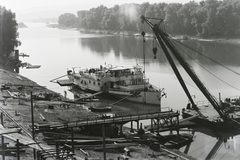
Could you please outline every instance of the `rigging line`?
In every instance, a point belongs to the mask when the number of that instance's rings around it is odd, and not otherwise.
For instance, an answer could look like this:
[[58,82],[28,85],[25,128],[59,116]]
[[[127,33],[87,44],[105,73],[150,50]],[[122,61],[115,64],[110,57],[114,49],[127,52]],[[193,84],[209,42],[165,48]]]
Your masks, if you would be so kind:
[[[194,153],[194,152],[198,151],[198,150],[203,148],[206,147],[206,146],[211,144],[215,142],[213,141],[217,141],[215,139],[211,141],[205,145],[202,146],[196,149],[189,153],[190,154]],[[209,147],[208,146],[208,148],[209,148]]]
[[[173,70],[167,66],[164,62],[160,60],[160,58],[157,59],[168,69],[172,72],[173,72]],[[184,80],[185,83],[197,90],[199,89],[195,86],[194,86],[190,83]],[[148,45],[146,46],[150,49],[148,50],[151,50],[150,45],[149,47],[148,43],[144,43]],[[162,48],[159,46],[159,43],[157,43],[158,48]]]
[[[230,150],[226,150],[228,151],[222,155],[224,156],[221,156],[220,160],[227,154]],[[219,151],[218,150],[218,152],[219,152]]]
[[196,158],[196,155],[195,158],[200,159],[201,156],[203,156],[204,151],[203,151],[200,153],[199,154]]
[[176,46],[185,54],[190,58],[196,63],[210,74],[213,76],[227,85],[239,91],[240,91],[240,89],[237,88],[223,80],[215,75],[207,69],[202,65],[195,60],[189,55],[180,48],[182,47],[180,47],[175,43]]
[[239,160],[240,155],[238,155],[237,158],[236,156],[234,160]]
[[216,61],[209,57],[208,57],[200,52],[190,47],[189,47],[186,45],[176,40],[172,39],[173,40],[177,42],[191,50],[197,53],[210,60],[221,66],[230,71],[238,75],[239,77],[240,75],[240,73],[239,73],[228,67]]
[[[24,126],[16,121],[11,115],[0,106],[0,110],[8,116],[8,118],[10,118],[16,125],[22,129],[29,138],[31,138],[42,151],[45,151],[41,145],[39,145],[41,144],[36,141],[38,140],[33,139],[32,135],[31,135],[25,127],[26,126]],[[46,153],[49,155],[54,159],[54,155],[50,153]]]
[[[200,90],[195,86],[194,86],[190,83],[184,80],[184,82],[193,88],[197,90]],[[161,62],[172,72],[174,71],[171,69],[163,62],[158,58],[160,62]],[[161,44],[157,43],[158,47],[158,48],[162,48],[159,46]]]
[[[193,88],[197,90],[200,90],[195,86],[194,86],[190,83],[184,80],[184,82]],[[173,70],[171,69],[169,69],[170,68],[165,65],[171,72],[173,72]],[[157,43],[159,48],[161,48],[160,44],[158,43]]]

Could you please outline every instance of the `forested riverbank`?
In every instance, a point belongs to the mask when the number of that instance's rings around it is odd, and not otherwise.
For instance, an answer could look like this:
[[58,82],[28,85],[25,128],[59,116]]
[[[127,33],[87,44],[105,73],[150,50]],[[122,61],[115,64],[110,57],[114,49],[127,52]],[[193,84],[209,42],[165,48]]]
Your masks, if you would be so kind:
[[63,27],[75,27],[90,30],[104,30],[118,32],[126,32],[124,31],[141,33],[143,29],[147,32],[152,33],[149,27],[143,25],[139,16],[144,15],[147,17],[158,18],[163,19],[162,28],[163,26],[167,33],[174,35],[180,35],[195,36],[203,38],[240,38],[240,31],[239,27],[240,23],[240,1],[236,0],[225,0],[221,1],[217,0],[206,0],[198,3],[194,1],[185,4],[177,3],[159,3],[151,4],[147,3],[139,4],[132,4],[116,5],[112,8],[108,8],[102,5],[96,8],[93,8],[87,11],[78,11],[77,16],[70,13],[66,13],[59,16],[59,25]]

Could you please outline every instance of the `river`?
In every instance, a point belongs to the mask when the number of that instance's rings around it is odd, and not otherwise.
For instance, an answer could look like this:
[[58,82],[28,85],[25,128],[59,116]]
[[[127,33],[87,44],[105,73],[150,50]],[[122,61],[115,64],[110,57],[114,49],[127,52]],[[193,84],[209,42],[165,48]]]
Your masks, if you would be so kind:
[[[49,81],[66,74],[67,68],[83,66],[84,67],[97,67],[105,63],[114,65],[129,66],[134,65],[138,63],[143,65],[143,52],[146,55],[145,64],[146,75],[152,84],[160,88],[164,88],[167,96],[162,98],[162,106],[172,108],[178,111],[187,106],[188,99],[180,85],[169,64],[165,56],[159,47],[156,60],[152,54],[153,40],[146,37],[145,51],[143,51],[143,41],[142,37],[112,35],[86,34],[81,33],[73,29],[69,30],[45,27],[44,23],[25,23],[29,28],[22,28],[18,29],[19,35],[19,39],[23,44],[18,48],[20,53],[24,53],[30,55],[30,57],[20,58],[23,62],[28,62],[34,65],[41,65],[40,69],[20,69],[20,74],[33,80],[39,84],[59,93],[63,94],[67,88],[58,86],[58,85]],[[217,98],[221,95],[221,98],[226,97],[238,96],[240,89],[240,79],[239,75],[228,70],[230,69],[240,73],[240,44],[224,43],[220,42],[188,40],[180,42],[195,49],[211,59],[205,57],[184,47],[179,43],[175,42],[177,48],[181,46],[178,50],[183,50],[188,53],[183,55],[210,92],[213,95]],[[199,159],[204,159],[218,140],[216,138],[197,132],[196,137],[188,153],[193,156]],[[240,159],[239,148],[240,150],[239,135],[229,139],[226,144],[221,146],[217,154],[213,159]],[[194,101],[201,101],[206,99],[178,63],[176,63],[184,80],[185,81]],[[70,93],[67,95],[71,97]]]

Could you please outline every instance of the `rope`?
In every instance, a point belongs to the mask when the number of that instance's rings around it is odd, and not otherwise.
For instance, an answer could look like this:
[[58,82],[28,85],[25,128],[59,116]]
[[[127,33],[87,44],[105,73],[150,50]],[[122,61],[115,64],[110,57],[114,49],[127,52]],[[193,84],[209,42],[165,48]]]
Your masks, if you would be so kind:
[[214,143],[215,139],[214,140],[209,142],[209,143],[198,148],[190,152],[189,154],[191,154],[199,150],[200,149],[201,149],[212,143]]
[[54,81],[63,77],[67,76],[68,75],[65,75],[58,77],[54,79],[50,80],[50,82],[57,83],[55,82]]
[[209,57],[208,57],[200,52],[196,50],[191,48],[184,44],[178,41],[173,39],[175,41],[186,47],[191,50],[197,53],[210,60],[221,66],[230,71],[240,76],[240,73],[239,73],[224,65],[216,61]]
[[[160,58],[157,59],[168,69],[172,72],[173,72],[173,70],[167,66],[164,62],[160,60]],[[198,88],[194,86],[190,83],[184,80],[185,83],[197,90],[198,90]],[[151,51],[151,49],[149,45],[147,44],[149,43],[146,43],[149,50]],[[162,48],[159,46],[159,43],[157,43],[158,45],[157,44],[158,48]]]
[[109,105],[115,105],[115,104],[120,102],[130,97],[138,92],[139,91],[136,91],[130,95],[127,96]]
[[175,44],[179,49],[191,59],[196,63],[210,74],[219,80],[231,87],[239,91],[240,91],[240,89],[237,88],[230,84],[218,77],[208,70],[203,66],[195,60],[189,55],[180,48],[182,47],[180,47],[176,44]]
[[221,160],[230,150],[226,150],[228,151],[224,154],[223,155],[220,159]]

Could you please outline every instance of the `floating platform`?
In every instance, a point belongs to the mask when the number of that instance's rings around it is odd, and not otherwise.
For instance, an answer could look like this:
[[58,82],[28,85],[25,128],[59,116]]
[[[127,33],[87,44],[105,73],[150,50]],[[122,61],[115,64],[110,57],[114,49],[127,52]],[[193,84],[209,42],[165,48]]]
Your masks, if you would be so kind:
[[73,82],[68,79],[63,79],[65,80],[57,80],[57,83],[61,86],[70,86],[74,85]]

